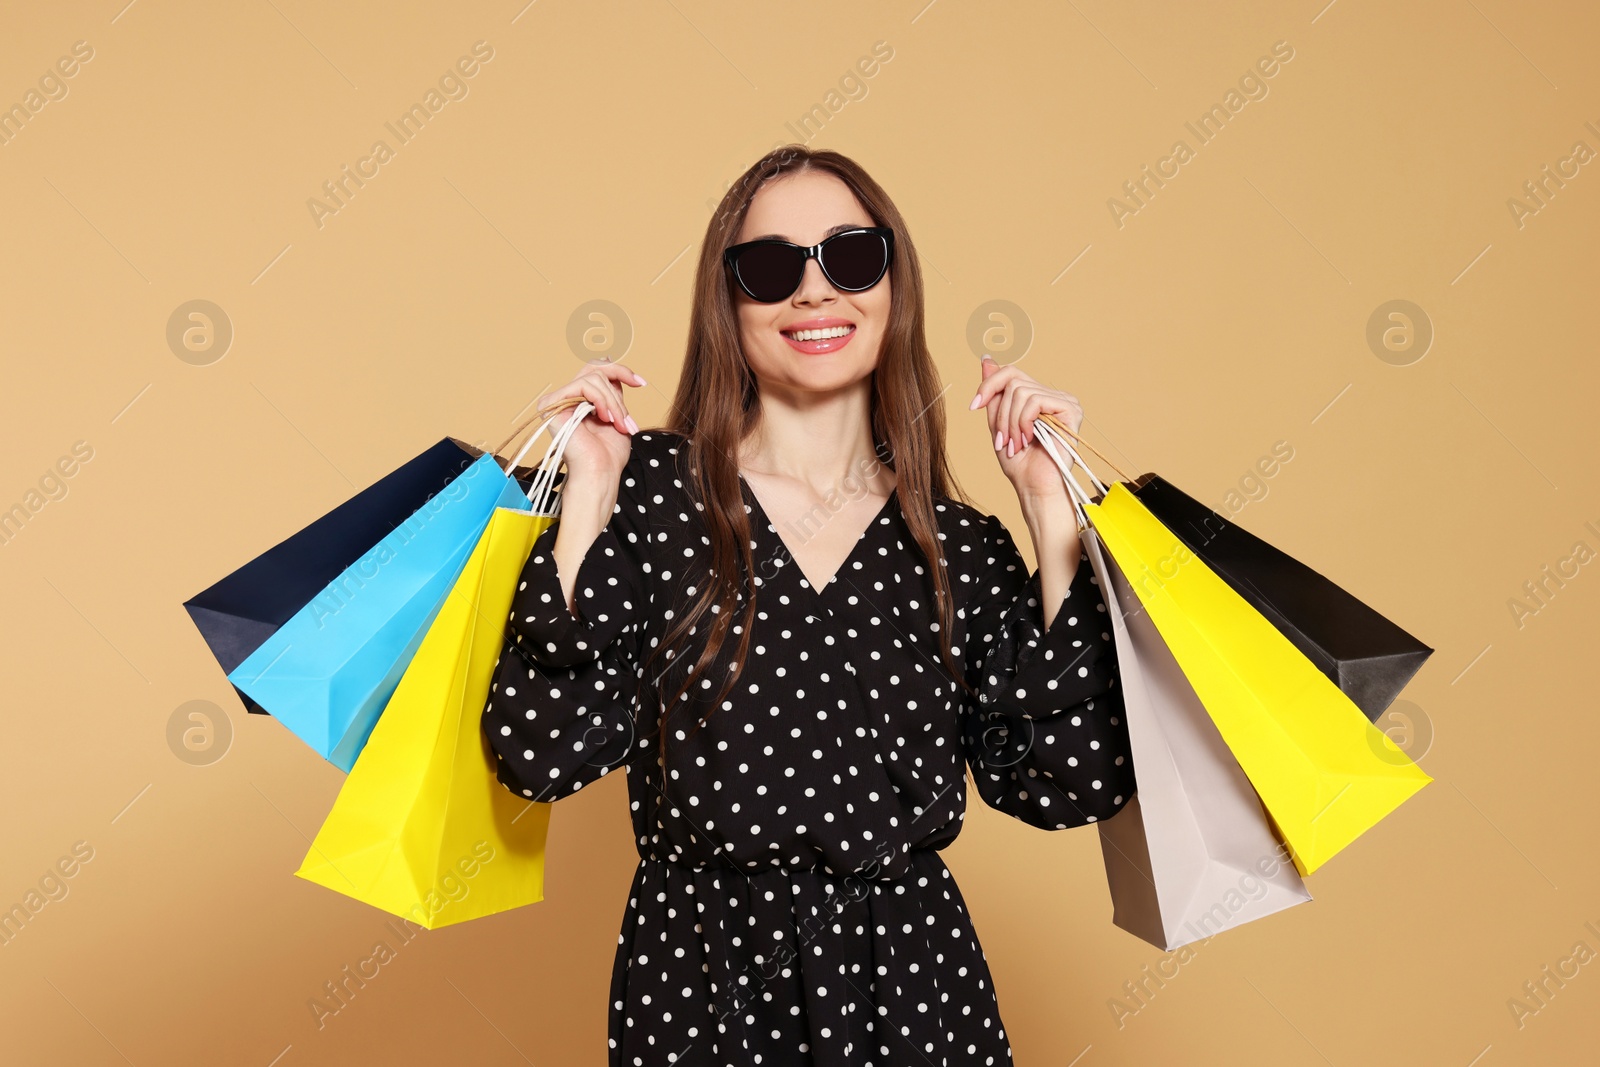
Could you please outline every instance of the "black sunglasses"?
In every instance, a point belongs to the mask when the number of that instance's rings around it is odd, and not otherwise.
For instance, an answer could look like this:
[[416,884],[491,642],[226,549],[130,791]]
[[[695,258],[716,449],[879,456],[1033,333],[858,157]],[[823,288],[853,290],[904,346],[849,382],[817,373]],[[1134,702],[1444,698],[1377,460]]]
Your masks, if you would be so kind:
[[894,243],[892,229],[885,227],[863,227],[837,233],[810,247],[776,239],[762,239],[732,246],[724,252],[725,261],[742,290],[756,302],[774,303],[790,297],[800,287],[807,261],[815,256],[824,275],[834,288],[847,292],[860,292],[871,288],[881,280],[892,261]]

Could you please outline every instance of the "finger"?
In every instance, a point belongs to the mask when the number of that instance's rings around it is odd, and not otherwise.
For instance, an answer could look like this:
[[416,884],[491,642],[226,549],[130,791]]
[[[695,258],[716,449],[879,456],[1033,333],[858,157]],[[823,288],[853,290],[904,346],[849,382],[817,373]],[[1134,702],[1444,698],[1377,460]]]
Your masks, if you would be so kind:
[[[997,453],[1005,454],[1006,437],[1005,426],[1005,409],[1002,405],[1005,398],[1005,388],[1002,381],[990,393],[984,396],[984,412],[989,418],[989,438]],[[996,374],[1002,374],[1005,368],[1001,368]],[[994,378],[990,378],[988,382],[994,382]]]
[[1034,394],[1030,394],[1023,398],[1021,407],[1016,414],[1016,420],[1022,428],[1022,437],[1030,446],[1034,441],[1035,434],[1034,419],[1038,419],[1038,412],[1045,410],[1046,395],[1035,390]]
[[986,353],[980,360],[981,375],[980,388],[969,405],[969,411],[978,409],[983,398],[982,382],[987,380],[999,365]]
[[612,382],[608,376],[600,375],[595,378],[596,387],[605,398],[604,404],[596,407],[602,409],[600,413],[604,421],[611,424],[620,432],[629,433],[625,421],[628,417],[620,386]]
[[618,431],[629,435],[638,432],[639,428],[628,409],[627,402],[621,386],[632,384],[628,379],[613,380],[608,378],[607,385],[613,397],[612,405],[609,409],[612,424]]
[[1015,382],[1036,385],[1040,384],[1037,381],[1017,364],[1012,364],[1008,365],[1012,372],[1012,376]]
[[[630,371],[626,371],[627,377],[608,379],[608,384],[615,396],[615,406],[612,410],[613,424],[618,430],[630,435],[640,432],[640,428],[629,411],[626,398],[621,387],[625,385],[634,385],[632,379],[638,377]],[[644,382],[641,377],[638,382]]]
[[1077,408],[1081,410],[1081,405],[1078,398],[1071,394],[1046,390],[1046,406],[1044,410],[1054,413]]
[[990,442],[995,448],[998,453],[1003,447],[1004,442],[1000,430],[998,404],[990,404],[984,408]]
[[1009,390],[1003,390],[994,396],[990,404],[995,410],[996,418],[996,426],[1001,442],[1001,451],[1009,456],[1012,449],[1010,426],[1006,408],[1009,398]]
[[595,406],[594,417],[599,422],[606,422],[606,406],[611,404],[610,384],[602,374],[585,373],[577,382],[579,392],[585,400]]
[[1083,418],[1083,409],[1076,399],[1069,394],[1062,394],[1046,398],[1043,410],[1055,415],[1075,434],[1079,431]]
[[[1017,373],[1013,367],[1007,366],[987,372],[969,409],[974,410],[988,405],[994,396],[1002,391]],[[986,365],[993,361],[984,360]]]
[[1068,416],[1066,423],[1069,429],[1075,434],[1080,433],[1084,417],[1084,412],[1080,404],[1074,403],[1063,413]]
[[1028,422],[1031,433],[1037,434],[1033,423],[1045,414],[1069,416],[1061,419],[1071,430],[1070,413],[1075,409],[1076,401],[1070,395],[1046,389],[1040,389],[1038,408],[1030,414]]
[[1004,436],[1007,456],[1013,455],[1018,444],[1013,414],[1016,398],[1016,389],[1009,387],[998,397],[999,417],[999,429]]
[[[584,378],[573,382],[563,392],[593,405],[594,410],[585,415],[584,421],[592,420],[600,421],[600,411],[603,397],[588,379]],[[577,411],[578,405],[568,408],[560,424],[564,426]]]
[[1031,419],[1028,410],[1030,403],[1035,402],[1042,391],[1035,383],[1019,383],[1012,391],[1011,415],[1014,420],[1018,450],[1022,449],[1031,441],[1033,434]]
[[586,389],[586,383],[596,382],[597,376],[603,378],[600,364],[589,364],[566,383],[541,395],[538,402],[541,409],[548,410],[563,401],[577,396],[596,404],[597,414],[601,405],[591,389]]
[[1019,423],[1027,440],[1031,444],[1037,437],[1036,421],[1042,413],[1051,409],[1051,396],[1042,390],[1033,393],[1026,398],[1019,412]]
[[610,420],[619,424],[627,416],[626,403],[621,384],[608,377],[605,380],[605,386],[611,399],[608,405],[608,412]]
[[596,363],[591,365],[592,369],[606,375],[609,379],[626,385],[641,386],[647,384],[644,378],[630,368],[621,363]]
[[612,421],[607,417],[608,406],[615,403],[609,383],[602,378],[591,374],[585,374],[573,383],[581,397],[594,405],[595,410],[590,414],[597,422],[606,423]]
[[[567,384],[547,395],[547,402],[575,395],[584,395],[580,382],[590,381],[608,386],[614,381],[621,381],[627,384],[645,384],[643,379],[630,369],[619,363],[596,362],[588,364]],[[610,395],[620,400],[621,394],[620,389],[612,388]],[[596,403],[598,413],[603,405],[592,396],[585,396],[592,402]]]

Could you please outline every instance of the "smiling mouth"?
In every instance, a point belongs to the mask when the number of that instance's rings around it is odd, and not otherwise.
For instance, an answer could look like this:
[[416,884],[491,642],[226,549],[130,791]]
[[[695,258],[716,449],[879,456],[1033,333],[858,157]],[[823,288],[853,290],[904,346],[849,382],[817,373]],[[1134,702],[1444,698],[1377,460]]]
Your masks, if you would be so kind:
[[856,330],[854,326],[834,326],[816,329],[788,330],[779,331],[785,336],[792,340],[801,342],[830,340],[847,336]]

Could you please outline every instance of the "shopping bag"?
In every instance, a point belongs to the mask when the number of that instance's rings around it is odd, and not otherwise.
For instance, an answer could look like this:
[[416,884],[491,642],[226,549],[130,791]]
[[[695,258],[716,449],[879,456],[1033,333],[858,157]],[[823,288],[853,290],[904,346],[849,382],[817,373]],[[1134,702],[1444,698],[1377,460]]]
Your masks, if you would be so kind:
[[1302,653],[1261,614],[1206,566],[1120,482],[1106,486],[1096,480],[1101,499],[1083,509],[1257,792],[1301,875],[1310,874],[1432,780]]
[[552,477],[569,435],[594,406],[583,401],[556,435],[531,495],[518,507],[497,507],[355,763],[296,875],[432,929],[541,901],[549,804],[524,801],[499,784],[480,720],[502,645],[513,596],[533,543],[559,513],[559,498],[551,499]]
[[[260,646],[385,537],[412,517],[430,498],[448,486],[476,458],[477,450],[448,437],[183,604],[225,673],[231,674]],[[267,713],[255,700],[235,687],[249,712]]]
[[1313,569],[1224,518],[1157,475],[1148,474],[1132,487],[1140,502],[1214,572],[1262,614],[1348,696],[1375,723],[1434,650]]
[[348,771],[434,617],[458,577],[496,507],[528,507],[528,502],[520,487],[502,471],[493,454],[486,452],[357,560],[268,638],[229,674],[229,680],[340,769]]
[[1070,471],[1075,454],[1042,433],[1036,438],[1060,467],[1079,519],[1080,538],[1106,604],[1114,641],[1137,788],[1120,813],[1097,823],[1116,925],[1168,951],[1312,899],[1276,836],[1254,790],[1111,555],[1106,552],[1084,509],[1091,500]]

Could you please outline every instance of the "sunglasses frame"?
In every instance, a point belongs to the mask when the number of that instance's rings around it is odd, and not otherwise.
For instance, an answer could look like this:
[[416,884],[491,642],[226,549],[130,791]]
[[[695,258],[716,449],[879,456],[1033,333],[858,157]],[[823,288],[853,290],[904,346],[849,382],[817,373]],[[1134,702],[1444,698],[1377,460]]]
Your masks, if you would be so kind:
[[[843,292],[865,292],[877,285],[888,273],[894,259],[895,246],[893,229],[887,227],[856,227],[830,235],[815,245],[807,247],[772,237],[730,246],[724,253],[724,261],[740,289],[753,300],[766,304],[777,303],[789,298],[797,291],[804,279],[804,269],[808,260],[815,258],[830,285]],[[764,300],[751,291],[739,273],[738,258],[752,247],[774,245],[796,250],[802,253],[801,269],[797,275],[794,288],[774,300]],[[885,246],[884,268],[870,284],[857,288],[842,286],[830,274],[822,254],[825,247],[837,238],[867,233],[882,238]]]

